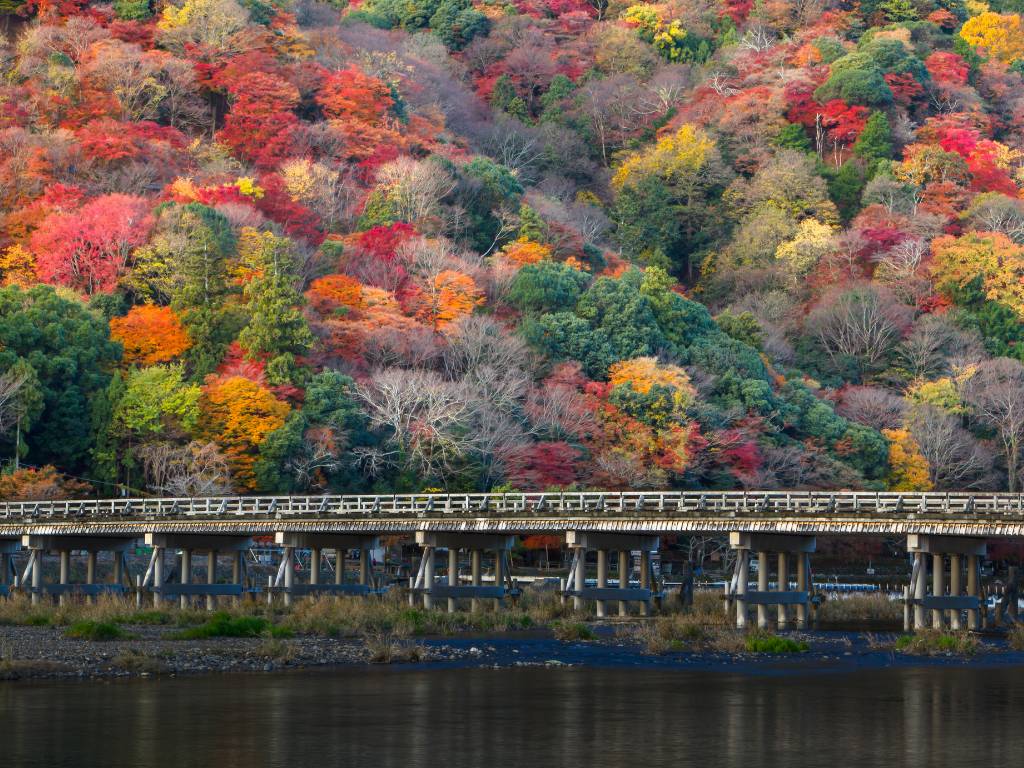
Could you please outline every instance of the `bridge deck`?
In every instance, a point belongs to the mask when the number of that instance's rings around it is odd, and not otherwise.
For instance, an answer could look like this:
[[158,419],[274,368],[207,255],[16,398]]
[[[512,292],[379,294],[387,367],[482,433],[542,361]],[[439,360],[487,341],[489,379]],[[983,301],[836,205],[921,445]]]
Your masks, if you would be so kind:
[[131,536],[146,532],[270,534],[276,531],[343,533],[404,533],[421,530],[503,533],[558,533],[568,530],[615,531],[651,534],[742,531],[811,534],[894,534],[922,533],[991,537],[1024,535],[1024,494],[823,492],[679,492],[352,495],[348,496],[249,496],[194,498],[148,498],[0,503],[0,537],[26,533]]

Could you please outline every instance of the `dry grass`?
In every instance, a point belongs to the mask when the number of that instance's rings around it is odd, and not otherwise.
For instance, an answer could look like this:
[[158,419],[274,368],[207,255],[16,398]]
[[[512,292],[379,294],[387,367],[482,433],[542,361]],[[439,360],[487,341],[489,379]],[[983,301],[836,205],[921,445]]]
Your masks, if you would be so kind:
[[112,666],[133,674],[160,674],[166,671],[166,664],[159,658],[143,651],[132,649],[127,649],[112,659]]
[[979,641],[973,636],[965,632],[944,632],[940,630],[926,629],[919,631],[912,635],[902,635],[895,641],[895,649],[904,653],[914,655],[943,655],[947,654],[962,655],[972,655],[979,650]]
[[297,649],[293,643],[283,639],[275,638],[268,638],[263,641],[254,649],[253,654],[258,657],[283,663],[293,660],[297,654]]
[[1024,651],[1024,624],[1015,624],[1010,629],[1008,633],[1008,644],[1011,649],[1020,651]]
[[901,622],[903,614],[903,605],[900,601],[891,600],[888,595],[877,593],[871,594],[833,595],[819,605],[817,612],[817,620],[821,623],[835,624],[865,622]]
[[395,634],[382,632],[369,634],[364,637],[364,651],[369,662],[386,664],[418,662],[425,657],[425,649],[421,646]]

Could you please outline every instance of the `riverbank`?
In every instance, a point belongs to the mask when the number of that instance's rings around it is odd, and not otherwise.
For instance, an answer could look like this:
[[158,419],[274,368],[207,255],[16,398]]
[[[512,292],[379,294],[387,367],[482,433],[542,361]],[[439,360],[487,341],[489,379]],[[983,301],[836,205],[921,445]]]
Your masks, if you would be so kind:
[[560,666],[663,668],[759,673],[833,671],[920,665],[1024,665],[1024,631],[1004,636],[926,631],[910,637],[898,632],[892,607],[875,600],[852,601],[821,613],[847,622],[847,629],[771,632],[755,630],[743,633],[728,626],[717,595],[700,593],[693,608],[651,618],[599,619],[587,614],[575,614],[553,594],[537,593],[502,611],[448,613],[411,608],[396,596],[377,601],[354,598],[305,600],[292,608],[245,603],[212,614],[193,608],[141,609],[121,598],[104,598],[95,603],[36,606],[17,598],[0,603],[0,680],[82,679],[276,672],[284,670],[346,668],[395,663],[430,668]]

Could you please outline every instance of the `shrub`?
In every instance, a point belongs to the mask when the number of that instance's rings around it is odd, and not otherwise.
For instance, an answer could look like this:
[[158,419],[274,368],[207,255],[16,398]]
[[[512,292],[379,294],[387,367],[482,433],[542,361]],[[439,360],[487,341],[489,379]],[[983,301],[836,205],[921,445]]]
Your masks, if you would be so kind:
[[271,630],[270,623],[264,618],[247,616],[235,617],[223,612],[212,614],[209,620],[198,626],[183,630],[173,635],[174,639],[190,640],[220,637],[257,637]]
[[582,622],[559,621],[553,624],[553,632],[556,639],[565,642],[582,641],[584,642],[596,640],[596,636],[592,629]]
[[775,654],[808,652],[810,646],[805,642],[757,631],[747,635],[744,644],[746,651],[753,653],[766,653]]
[[71,625],[65,632],[65,637],[93,641],[106,641],[122,639],[130,636],[115,623],[107,621],[81,620]]

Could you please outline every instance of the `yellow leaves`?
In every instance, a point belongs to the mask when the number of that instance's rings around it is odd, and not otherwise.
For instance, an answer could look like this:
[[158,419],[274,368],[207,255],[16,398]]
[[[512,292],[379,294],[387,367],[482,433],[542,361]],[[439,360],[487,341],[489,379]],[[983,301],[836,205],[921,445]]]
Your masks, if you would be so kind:
[[835,246],[833,227],[809,217],[801,222],[793,239],[782,243],[776,249],[776,259],[785,263],[792,275],[799,277],[808,274],[821,259],[831,253]]
[[960,36],[971,45],[980,48],[983,52],[1005,63],[1010,64],[1024,57],[1024,29],[1019,14],[999,14],[986,11],[968,20],[961,28]]
[[233,184],[243,196],[248,197],[253,200],[259,200],[264,196],[265,190],[257,184],[253,178],[249,177],[239,177]]
[[668,184],[684,186],[694,181],[705,166],[715,146],[714,142],[702,129],[686,123],[674,133],[659,139],[654,147],[634,153],[625,160],[613,176],[612,185],[618,189],[649,176],[658,176]]
[[898,491],[928,491],[933,489],[933,484],[930,479],[928,462],[921,452],[920,447],[907,429],[883,429],[882,433],[890,441],[889,452],[890,473],[888,479],[889,490]]
[[982,275],[982,287],[988,299],[1005,304],[1020,316],[1024,318],[1024,249],[1002,234],[994,232],[968,232],[958,238],[950,235],[939,237],[932,242],[933,259],[931,269],[934,278],[939,287],[953,285],[961,287]]
[[917,382],[907,391],[907,396],[911,403],[931,405],[953,414],[962,414],[966,412],[956,382],[950,377],[944,377],[933,381]]
[[171,196],[177,199],[194,201],[198,199],[199,195],[199,191],[192,179],[179,177],[170,184],[169,189]]
[[26,287],[37,282],[35,257],[29,250],[20,245],[14,244],[0,252],[0,283],[5,286],[14,285]]
[[293,201],[307,200],[314,194],[316,186],[316,180],[313,170],[313,163],[307,159],[294,159],[288,161],[281,166],[280,173],[284,181],[286,190]]
[[551,258],[552,250],[551,246],[533,241],[525,237],[522,237],[502,248],[502,256],[510,262],[518,266],[523,266]]

